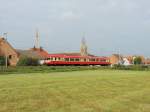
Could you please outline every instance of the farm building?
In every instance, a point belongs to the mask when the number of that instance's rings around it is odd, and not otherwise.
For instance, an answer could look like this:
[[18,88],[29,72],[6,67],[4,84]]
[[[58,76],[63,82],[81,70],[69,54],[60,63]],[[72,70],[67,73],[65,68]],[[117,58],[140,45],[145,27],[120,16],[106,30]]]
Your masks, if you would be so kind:
[[17,63],[19,59],[19,53],[9,44],[11,43],[7,43],[9,42],[5,39],[6,38],[0,37],[0,56],[4,56],[8,58],[8,62],[10,66],[16,66]]
[[43,60],[49,56],[47,55],[49,55],[47,51],[46,51],[42,48],[34,48],[36,47],[32,48],[28,50],[17,50],[17,51],[20,55],[20,59],[23,57],[33,58],[38,59],[40,64],[42,65],[44,62]]
[[42,59],[46,58],[48,56],[48,52],[45,50],[41,48],[34,48],[36,47],[32,48],[28,50],[16,50],[20,55],[21,58],[23,56],[28,57],[35,58]]

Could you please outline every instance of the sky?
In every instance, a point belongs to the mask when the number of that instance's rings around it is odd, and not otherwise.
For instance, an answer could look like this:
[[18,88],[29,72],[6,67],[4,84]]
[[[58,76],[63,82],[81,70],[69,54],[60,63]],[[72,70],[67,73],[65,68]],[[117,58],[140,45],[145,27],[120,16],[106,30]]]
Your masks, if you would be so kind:
[[141,55],[150,56],[150,10],[149,3],[150,5],[150,0],[0,0],[1,5],[0,8],[0,35],[3,35],[3,33],[8,32],[7,40],[12,44],[14,48],[19,49],[27,49],[33,47],[35,43],[35,32],[37,28],[39,30],[40,38],[40,45],[50,53],[63,52],[79,52],[81,39],[85,37],[88,47],[88,52],[97,55],[110,55],[116,53],[127,55]]

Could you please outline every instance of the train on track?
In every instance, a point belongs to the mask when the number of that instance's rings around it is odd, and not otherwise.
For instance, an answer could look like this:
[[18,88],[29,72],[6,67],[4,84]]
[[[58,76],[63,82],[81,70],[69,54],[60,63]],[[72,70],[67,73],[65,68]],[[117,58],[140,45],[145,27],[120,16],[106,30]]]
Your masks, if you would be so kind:
[[54,66],[69,65],[83,66],[90,65],[96,65],[107,66],[111,65],[110,60],[108,57],[104,57],[92,56],[80,56],[72,55],[68,56],[70,55],[56,54],[52,54],[48,55],[48,57],[44,60],[44,64],[50,66]]

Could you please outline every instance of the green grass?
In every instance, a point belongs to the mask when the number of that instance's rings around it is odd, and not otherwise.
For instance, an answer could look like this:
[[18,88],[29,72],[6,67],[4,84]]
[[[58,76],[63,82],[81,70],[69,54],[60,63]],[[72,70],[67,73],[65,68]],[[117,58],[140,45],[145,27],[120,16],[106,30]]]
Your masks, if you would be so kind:
[[62,72],[71,71],[69,72],[73,71],[77,71],[92,70],[98,70],[111,69],[111,68],[106,66],[102,67],[92,66],[21,66],[13,67],[9,66],[7,69],[5,66],[0,66],[0,74],[20,74],[25,73],[23,74],[34,73],[43,73],[58,72]]
[[0,112],[150,112],[150,71],[135,71],[101,70],[96,70],[94,71],[78,71],[74,72],[44,73],[21,74],[5,75],[0,75]]

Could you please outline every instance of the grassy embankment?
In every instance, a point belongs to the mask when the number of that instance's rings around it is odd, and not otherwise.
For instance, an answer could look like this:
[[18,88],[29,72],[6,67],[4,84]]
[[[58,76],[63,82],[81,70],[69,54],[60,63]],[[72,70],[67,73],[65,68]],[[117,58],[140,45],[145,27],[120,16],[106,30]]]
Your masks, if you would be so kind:
[[150,71],[122,71],[114,70],[116,71],[110,70],[95,70],[93,71],[82,71],[70,72],[48,73],[34,73],[26,74],[0,75],[0,112],[149,112],[150,108]]
[[91,70],[127,70],[142,71],[150,71],[150,66],[134,65],[136,66],[116,66],[112,67],[108,66],[22,66],[12,67],[8,67],[7,69],[3,66],[4,67],[0,66],[0,74],[15,74],[30,73],[44,73],[59,72],[76,71]]
[[8,67],[6,70],[6,67],[2,66],[4,67],[0,67],[0,74],[15,74],[30,73],[44,73],[59,72],[76,71],[91,70],[105,69],[109,69],[111,67],[100,67],[92,66],[94,67],[90,66],[22,66],[12,67]]

